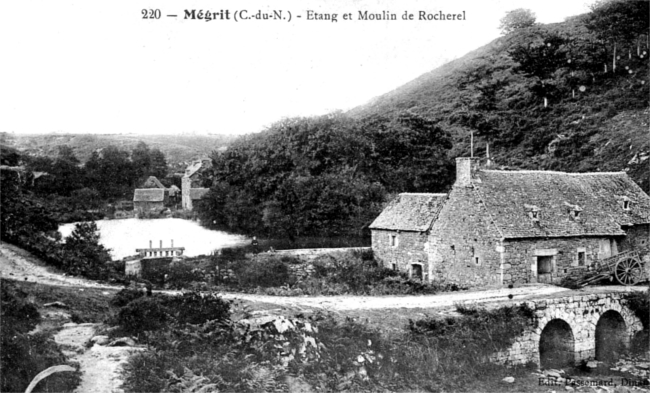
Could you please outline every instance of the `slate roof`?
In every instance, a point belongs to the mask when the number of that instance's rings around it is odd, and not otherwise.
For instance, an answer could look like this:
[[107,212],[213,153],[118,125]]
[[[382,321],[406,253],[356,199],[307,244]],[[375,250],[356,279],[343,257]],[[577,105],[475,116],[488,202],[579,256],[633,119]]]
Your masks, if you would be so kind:
[[370,229],[380,229],[424,232],[428,230],[437,218],[439,212],[447,198],[447,194],[415,193],[401,193],[397,198],[390,202],[382,212],[373,222],[370,226]]
[[133,202],[163,202],[164,198],[165,190],[157,188],[148,188],[146,189],[136,189],[134,195]]
[[[512,171],[478,170],[472,181],[479,198],[485,205],[495,224],[499,229],[501,237],[512,238],[585,236],[613,236],[626,234],[620,226],[650,223],[650,197],[623,172],[609,173],[572,173],[541,171]],[[528,214],[533,208],[539,211],[539,222],[534,222]],[[578,219],[571,217],[573,210],[580,210]],[[624,199],[629,200],[629,211],[624,210]]]
[[166,187],[154,176],[149,176],[143,185],[143,188],[159,188],[163,189]]
[[205,166],[205,167],[209,167],[211,166],[210,161],[209,159],[202,159],[192,162],[186,169],[184,175],[185,176],[191,177],[196,174],[199,170]]
[[209,188],[191,188],[190,191],[190,199],[193,200],[197,200],[202,199],[209,190]]

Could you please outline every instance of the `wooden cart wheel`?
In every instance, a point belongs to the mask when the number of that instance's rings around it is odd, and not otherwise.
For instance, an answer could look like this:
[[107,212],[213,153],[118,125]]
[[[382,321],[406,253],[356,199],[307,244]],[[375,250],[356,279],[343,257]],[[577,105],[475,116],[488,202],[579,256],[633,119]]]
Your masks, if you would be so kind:
[[633,258],[627,258],[623,259],[617,263],[614,270],[616,278],[620,284],[629,286],[634,285],[642,281],[643,275],[643,269],[641,263],[637,260]]

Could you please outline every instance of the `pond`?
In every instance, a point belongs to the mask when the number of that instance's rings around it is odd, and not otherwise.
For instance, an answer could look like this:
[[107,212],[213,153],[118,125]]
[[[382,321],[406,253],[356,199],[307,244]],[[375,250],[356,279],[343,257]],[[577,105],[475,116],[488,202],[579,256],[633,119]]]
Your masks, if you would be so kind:
[[[172,239],[175,247],[185,247],[184,255],[193,256],[208,254],[217,249],[250,243],[245,236],[236,235],[225,232],[209,230],[200,226],[197,222],[175,218],[157,219],[146,220],[130,218],[117,220],[100,220],[96,221],[100,234],[100,243],[110,249],[112,259],[120,259],[130,255],[134,255],[137,248],[148,248],[151,239],[154,248],[159,247],[161,239],[164,247],[169,247]],[[69,235],[74,228],[74,223],[60,225],[59,231],[64,237]]]

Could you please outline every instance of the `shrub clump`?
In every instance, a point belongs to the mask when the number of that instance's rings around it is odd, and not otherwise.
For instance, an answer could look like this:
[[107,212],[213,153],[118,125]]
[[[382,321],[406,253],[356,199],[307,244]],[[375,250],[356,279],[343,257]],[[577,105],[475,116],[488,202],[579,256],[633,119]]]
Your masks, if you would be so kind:
[[239,284],[243,287],[261,287],[265,288],[272,287],[279,287],[286,284],[293,284],[296,280],[291,276],[287,262],[277,257],[271,257],[267,258],[254,258],[250,260],[243,261],[234,266],[234,270]]
[[169,317],[162,300],[158,297],[140,297],[130,302],[120,309],[117,320],[126,333],[139,334],[144,332],[157,330],[164,326],[169,319]]
[[229,319],[230,315],[230,302],[224,300],[214,293],[203,294],[196,292],[186,292],[179,296],[168,297],[164,302],[165,307],[168,313],[175,318],[178,323],[201,324],[211,321],[223,321]]
[[412,334],[429,336],[438,338],[441,345],[449,347],[455,347],[461,345],[469,356],[482,359],[493,353],[507,348],[514,343],[515,338],[521,335],[531,324],[534,317],[534,311],[524,304],[515,306],[503,307],[492,310],[470,306],[457,305],[457,311],[462,314],[461,318],[448,317],[443,319],[425,319],[414,322],[410,321],[409,328]]
[[114,297],[111,299],[110,304],[116,307],[123,307],[132,301],[141,297],[144,296],[144,292],[140,290],[131,288],[124,288],[116,293]]
[[115,322],[121,326],[125,333],[136,334],[158,330],[170,324],[201,324],[211,321],[222,322],[230,318],[230,302],[224,300],[214,293],[203,294],[198,292],[186,292],[177,296],[160,295],[143,297],[141,292],[130,289],[123,289],[113,298],[112,305],[121,306]]

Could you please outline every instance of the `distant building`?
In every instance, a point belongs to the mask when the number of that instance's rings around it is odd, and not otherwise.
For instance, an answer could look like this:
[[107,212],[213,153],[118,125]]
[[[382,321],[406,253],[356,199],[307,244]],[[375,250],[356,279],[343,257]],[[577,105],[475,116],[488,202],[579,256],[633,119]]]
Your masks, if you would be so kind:
[[201,200],[210,189],[203,186],[211,168],[211,160],[207,159],[197,160],[188,166],[182,179],[182,208],[186,210],[192,210],[196,201]]
[[142,188],[156,188],[165,189],[165,186],[154,176],[149,176],[146,181],[145,181],[141,187]]
[[159,248],[154,248],[151,239],[149,242],[149,248],[137,249],[138,259],[125,262],[125,276],[137,276],[147,279],[151,279],[155,277],[157,272],[168,267],[176,258],[182,258],[184,247],[174,247],[174,243],[172,238],[170,247],[163,247],[163,243],[161,239]]
[[155,188],[144,188],[142,189],[136,189],[134,195],[133,204],[134,202],[134,210],[140,213],[153,210],[154,209],[163,209],[166,205],[168,201],[168,194],[165,189]]

